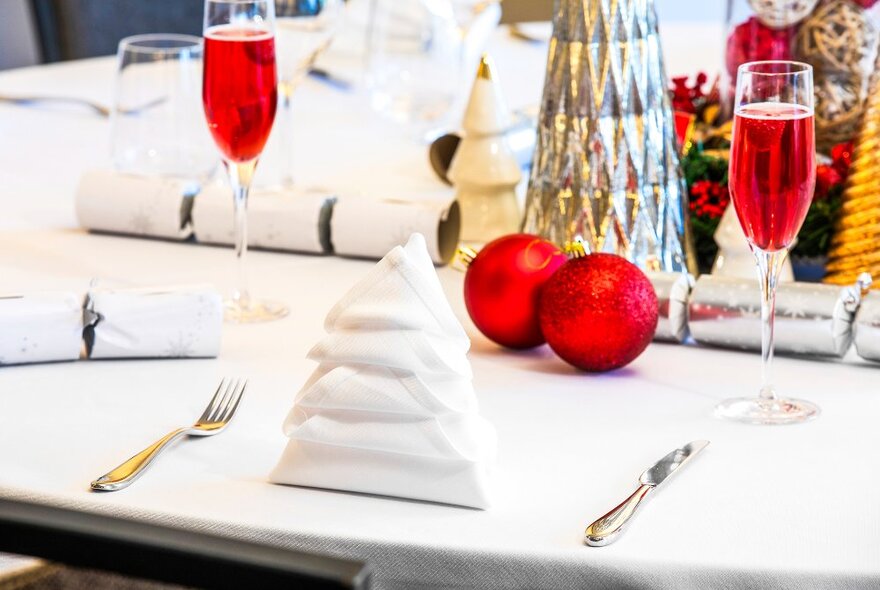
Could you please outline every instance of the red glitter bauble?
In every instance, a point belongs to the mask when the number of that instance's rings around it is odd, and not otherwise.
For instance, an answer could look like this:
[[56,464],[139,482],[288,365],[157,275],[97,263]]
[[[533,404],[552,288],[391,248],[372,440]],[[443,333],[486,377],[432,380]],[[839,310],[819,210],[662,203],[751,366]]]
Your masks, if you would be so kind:
[[556,272],[543,288],[539,308],[539,315],[542,331],[552,349],[566,362],[586,371],[599,372],[618,368],[628,364],[641,354],[652,340],[658,322],[658,300],[651,283],[642,271],[623,258],[610,254],[592,254],[581,258],[572,259]]
[[485,246],[469,265],[464,283],[464,297],[468,312],[475,325],[486,337],[503,346],[518,349],[530,348],[545,343],[536,314],[541,287],[567,259],[557,246],[535,236],[526,234],[513,234],[496,239]]

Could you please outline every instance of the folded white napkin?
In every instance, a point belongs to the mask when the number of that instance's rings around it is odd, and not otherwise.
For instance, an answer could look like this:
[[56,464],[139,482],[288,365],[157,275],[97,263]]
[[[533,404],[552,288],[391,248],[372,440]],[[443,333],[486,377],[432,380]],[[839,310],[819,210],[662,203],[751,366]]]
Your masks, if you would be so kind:
[[178,239],[185,239],[192,234],[188,221],[193,195],[198,188],[190,182],[168,178],[140,176],[108,170],[94,170],[85,173],[81,178],[75,196],[75,206],[78,223],[83,227],[93,230],[136,235]]
[[[313,253],[324,253],[330,251],[329,223],[331,212],[335,198],[324,193],[295,194],[281,190],[254,189],[248,197],[248,242],[251,247]],[[195,199],[192,217],[196,239],[202,243],[232,244],[234,240],[234,208],[230,188],[225,184],[212,184],[204,188]]]
[[86,297],[86,314],[90,324],[86,332],[86,341],[90,359],[151,357],[168,358],[199,357],[215,357],[219,354],[223,314],[222,299],[218,292],[210,286],[197,285],[164,288],[124,289],[92,288]]
[[61,292],[49,292],[15,296],[0,296],[0,365],[75,360],[79,358],[82,345],[83,315],[81,298],[73,293]]
[[470,342],[446,300],[421,234],[413,234],[405,248],[397,246],[336,304],[324,321],[328,334],[308,355],[321,364],[298,394],[283,429],[290,441],[270,477],[273,482],[411,498],[481,508],[489,507],[488,471],[494,460],[497,438],[493,427],[479,415],[467,356]]
[[311,349],[308,355],[310,359],[327,364],[336,365],[348,364],[359,365],[366,364],[406,370],[418,374],[439,375],[453,375],[470,379],[472,375],[470,365],[465,355],[467,350],[463,350],[454,340],[441,336],[436,336],[414,330],[360,331],[351,330],[330,333]]
[[334,207],[331,222],[331,238],[334,252],[339,255],[369,258],[380,258],[395,246],[404,244],[411,234],[418,233],[424,235],[429,258],[439,265],[449,263],[454,255],[459,241],[461,222],[459,206],[456,201],[414,201],[380,200],[348,196],[339,198]]
[[415,374],[411,372],[379,366],[363,365],[322,365],[302,389],[296,401],[297,408],[337,410],[347,409],[430,417],[437,414],[458,413],[476,413],[477,405],[471,381],[465,378],[441,377]]

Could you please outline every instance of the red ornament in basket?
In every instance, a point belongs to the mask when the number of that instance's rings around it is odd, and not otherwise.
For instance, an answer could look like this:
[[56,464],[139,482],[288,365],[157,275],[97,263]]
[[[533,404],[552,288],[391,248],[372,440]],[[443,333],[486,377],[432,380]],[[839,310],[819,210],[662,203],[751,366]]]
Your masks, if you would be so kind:
[[761,22],[758,18],[753,16],[743,23],[737,26],[728,39],[726,53],[726,66],[731,80],[735,80],[738,66],[746,62],[765,60],[792,60],[791,46],[796,32],[796,27],[790,27],[779,29],[770,28]]

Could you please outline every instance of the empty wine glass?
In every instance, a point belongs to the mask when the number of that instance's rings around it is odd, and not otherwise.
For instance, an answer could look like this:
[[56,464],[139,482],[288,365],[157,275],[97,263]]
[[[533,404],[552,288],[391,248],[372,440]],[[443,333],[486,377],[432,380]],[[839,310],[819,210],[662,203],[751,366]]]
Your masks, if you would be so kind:
[[118,50],[115,98],[111,115],[111,153],[115,168],[122,172],[150,176],[162,176],[189,180],[201,185],[211,176],[219,161],[201,112],[203,45],[202,38],[186,35],[164,34],[150,34],[128,37],[120,41]]
[[295,187],[293,168],[293,117],[292,98],[295,91],[314,65],[316,60],[329,46],[341,22],[343,14],[343,0],[275,0],[275,30],[276,58],[278,73],[278,95],[280,107],[276,115],[277,120],[266,151],[266,158],[272,167],[265,167],[257,180],[262,185],[279,185],[287,190]]
[[411,0],[404,2],[393,0],[371,0],[368,37],[368,70],[367,81],[374,110],[396,122],[410,127],[417,137],[430,140],[449,128],[457,126],[464,109],[472,79],[484,47],[499,21],[501,13],[500,4],[494,0]]
[[371,105],[378,112],[398,123],[412,126],[418,136],[440,126],[455,100],[462,73],[462,39],[452,4],[449,0],[415,0],[404,2],[396,0],[372,0],[369,30],[369,59],[367,80],[371,96]]

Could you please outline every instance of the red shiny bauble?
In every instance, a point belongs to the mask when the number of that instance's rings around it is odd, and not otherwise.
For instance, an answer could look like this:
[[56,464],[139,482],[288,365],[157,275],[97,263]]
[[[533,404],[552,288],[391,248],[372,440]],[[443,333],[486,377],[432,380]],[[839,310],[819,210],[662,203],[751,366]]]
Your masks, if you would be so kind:
[[738,67],[745,62],[768,60],[791,60],[791,48],[796,32],[796,27],[789,27],[782,29],[774,29],[765,25],[756,17],[751,17],[745,22],[737,26],[731,34],[727,41],[726,56],[726,65],[729,75],[735,79]]
[[555,245],[533,235],[523,234],[514,234],[499,238],[486,244],[469,265],[464,283],[464,297],[469,315],[479,330],[491,340],[503,346],[516,349],[532,348],[544,342],[537,316],[537,308],[541,287],[566,260],[562,251]]
[[641,354],[652,340],[658,322],[658,300],[651,282],[640,269],[623,258],[612,254],[593,254],[573,259],[560,268],[542,289],[539,308],[540,325],[549,345],[566,362],[586,371],[599,372],[618,368],[628,364]]

